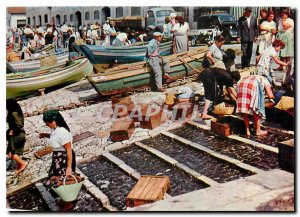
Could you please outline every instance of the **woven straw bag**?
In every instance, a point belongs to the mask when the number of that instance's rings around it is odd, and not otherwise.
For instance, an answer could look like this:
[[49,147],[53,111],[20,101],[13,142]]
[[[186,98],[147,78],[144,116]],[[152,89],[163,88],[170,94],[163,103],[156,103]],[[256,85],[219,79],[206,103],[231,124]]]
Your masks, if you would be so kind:
[[66,185],[66,178],[68,177],[64,177],[63,184],[57,188],[52,187],[52,188],[58,195],[63,201],[68,202],[73,201],[77,199],[78,195],[84,181],[78,182],[75,176],[73,174],[72,176],[76,181],[76,183],[72,184]]
[[234,107],[232,106],[226,106],[224,102],[219,104],[215,106],[214,107],[214,113],[218,115],[229,115],[233,113],[234,111]]

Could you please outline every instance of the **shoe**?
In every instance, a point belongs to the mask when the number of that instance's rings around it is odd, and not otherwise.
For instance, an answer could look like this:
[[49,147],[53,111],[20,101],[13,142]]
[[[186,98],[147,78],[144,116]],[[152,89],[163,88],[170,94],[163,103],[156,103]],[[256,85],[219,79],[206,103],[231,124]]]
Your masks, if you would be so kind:
[[164,88],[159,88],[158,87],[157,92],[165,92],[167,90]]

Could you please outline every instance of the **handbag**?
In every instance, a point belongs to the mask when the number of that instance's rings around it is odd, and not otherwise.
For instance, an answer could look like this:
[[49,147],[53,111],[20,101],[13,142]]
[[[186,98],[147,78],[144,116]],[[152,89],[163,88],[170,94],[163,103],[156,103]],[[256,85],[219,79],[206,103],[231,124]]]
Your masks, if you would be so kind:
[[66,177],[67,179],[66,175],[63,180],[63,184],[57,188],[53,187],[52,188],[57,195],[65,202],[68,202],[73,201],[77,199],[78,195],[83,183],[83,181],[78,182],[75,176],[73,174],[72,176],[76,181],[76,183],[72,184],[66,185]]

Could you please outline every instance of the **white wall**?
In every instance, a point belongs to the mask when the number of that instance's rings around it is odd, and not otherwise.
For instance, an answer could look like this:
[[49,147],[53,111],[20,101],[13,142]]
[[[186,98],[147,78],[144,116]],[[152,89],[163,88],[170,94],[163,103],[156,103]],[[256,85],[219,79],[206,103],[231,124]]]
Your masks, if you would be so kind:
[[20,20],[24,20],[28,19],[26,17],[26,15],[16,14],[12,14],[10,17],[10,27],[13,28],[17,28],[17,21]]

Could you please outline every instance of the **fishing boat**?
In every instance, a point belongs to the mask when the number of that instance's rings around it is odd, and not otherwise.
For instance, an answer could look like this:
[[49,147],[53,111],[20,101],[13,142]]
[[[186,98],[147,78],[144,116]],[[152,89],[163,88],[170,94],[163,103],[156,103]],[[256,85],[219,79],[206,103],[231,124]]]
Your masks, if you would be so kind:
[[[111,68],[102,73],[98,75],[91,75],[87,76],[88,81],[89,81],[100,96],[113,95],[151,86],[151,84],[155,83],[154,79],[154,75],[149,65],[145,61],[141,61],[136,63],[126,64]],[[170,70],[169,74],[172,78],[176,79],[191,75],[195,73],[199,73],[202,67],[202,63],[204,55],[208,48],[199,48],[194,50],[177,54],[173,54],[165,57],[164,58],[168,59],[170,63]]]
[[58,52],[54,54],[50,55],[42,55],[38,58],[26,60],[24,60],[16,62],[7,62],[7,68],[11,69],[10,70],[10,72],[26,72],[39,69],[41,68],[41,58],[46,58],[55,55],[57,60],[57,64],[61,64],[67,61],[68,59],[68,52],[62,51],[64,52]]
[[74,60],[65,62],[66,63],[46,68],[42,70],[37,70],[29,72],[16,73],[6,74],[6,99],[11,98],[23,96],[31,94],[38,91],[40,89],[66,85],[78,81],[84,77],[92,72],[93,68],[88,59],[84,58],[79,58]]
[[[115,64],[121,64],[132,63],[144,60],[146,55],[147,43],[140,45],[125,46],[119,47],[109,46],[109,47],[94,45],[84,44],[80,44],[80,49],[90,61],[98,72],[103,72],[111,66]],[[163,56],[171,54],[172,41],[168,41],[160,44],[160,55]]]

